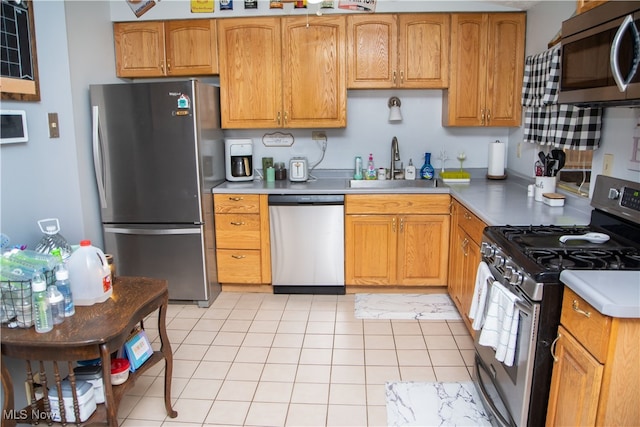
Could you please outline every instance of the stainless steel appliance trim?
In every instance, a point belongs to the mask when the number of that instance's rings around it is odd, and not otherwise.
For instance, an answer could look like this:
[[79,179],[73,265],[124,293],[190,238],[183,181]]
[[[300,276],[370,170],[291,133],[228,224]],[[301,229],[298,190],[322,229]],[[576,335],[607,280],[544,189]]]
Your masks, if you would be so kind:
[[112,227],[105,226],[104,229],[105,232],[109,232],[121,234],[155,235],[177,235],[196,234],[200,234],[201,232],[200,228],[176,228],[160,229],[134,228]]
[[[637,71],[639,61],[640,35],[631,15],[627,15],[615,35],[610,54],[610,61],[613,77],[620,92],[625,92],[627,89],[630,82]],[[622,76],[619,65],[618,60],[620,45],[622,41],[622,36],[629,27],[634,35],[634,57],[632,67],[626,79]]]
[[107,201],[105,191],[105,180],[102,161],[102,155],[101,157],[102,149],[101,142],[99,136],[99,107],[94,105],[92,108],[92,131],[93,139],[92,137],[93,154],[94,170],[96,178],[100,200],[101,208],[106,208]]
[[[501,414],[489,393],[481,376],[481,371],[486,372],[490,379],[491,374],[481,360],[480,356],[476,353],[474,361],[475,376],[474,374],[475,383],[484,407],[490,412],[490,417],[497,421],[500,427],[515,427],[516,425],[512,419],[508,420]],[[493,385],[497,389],[495,382]]]

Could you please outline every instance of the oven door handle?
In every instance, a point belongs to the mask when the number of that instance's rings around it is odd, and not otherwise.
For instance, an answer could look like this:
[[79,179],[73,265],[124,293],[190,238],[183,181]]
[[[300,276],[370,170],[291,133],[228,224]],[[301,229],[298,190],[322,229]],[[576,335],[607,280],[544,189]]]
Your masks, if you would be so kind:
[[[515,299],[515,306],[521,311],[531,316],[533,313],[533,309],[529,306],[524,304],[521,299],[517,299],[516,301]],[[494,281],[496,279],[492,277],[488,277],[490,278],[487,278],[486,282],[488,289],[492,286]]]
[[[515,426],[501,414],[491,399],[479,374],[477,383],[479,387],[478,387],[481,394],[481,399],[488,405],[489,405],[493,416],[494,416],[500,425],[500,427],[511,427]],[[484,366],[476,361],[476,369],[482,369],[489,374]]]

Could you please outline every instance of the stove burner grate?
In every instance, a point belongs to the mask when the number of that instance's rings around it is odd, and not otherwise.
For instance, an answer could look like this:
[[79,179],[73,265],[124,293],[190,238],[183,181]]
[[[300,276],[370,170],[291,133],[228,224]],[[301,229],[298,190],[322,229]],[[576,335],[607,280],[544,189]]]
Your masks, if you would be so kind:
[[611,270],[640,270],[640,255],[635,248],[627,248],[606,250],[590,249],[546,249],[524,248],[524,254],[542,267],[552,270],[576,269]]

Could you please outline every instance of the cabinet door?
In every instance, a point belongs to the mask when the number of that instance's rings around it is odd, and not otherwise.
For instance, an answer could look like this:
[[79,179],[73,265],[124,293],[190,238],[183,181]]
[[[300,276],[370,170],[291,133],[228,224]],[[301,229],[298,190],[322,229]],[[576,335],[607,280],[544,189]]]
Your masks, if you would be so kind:
[[333,128],[346,126],[346,17],[341,15],[316,17],[310,19],[303,17],[291,17],[283,18],[283,68],[282,72],[284,121],[283,127],[296,128],[320,127]]
[[443,97],[445,105],[443,113],[443,124],[451,126],[479,126],[484,125],[485,87],[486,77],[487,27],[488,16],[484,14],[451,14],[451,58],[450,81],[448,95]]
[[554,363],[546,423],[547,426],[584,426],[595,425],[595,423],[603,371],[603,366],[597,362],[569,332],[561,325],[558,329],[558,337],[555,348],[556,362]]
[[485,122],[487,126],[505,127],[512,126],[521,126],[521,97],[524,63],[524,49],[525,15],[518,13],[505,13],[503,14],[489,14],[488,39],[489,43],[488,47],[487,80],[486,88],[487,92],[485,110]]
[[121,77],[156,77],[165,75],[165,46],[164,25],[162,21],[148,21],[144,22],[130,22],[114,23],[114,33],[116,64],[116,76]]
[[583,13],[606,2],[608,0],[577,0],[577,4],[576,11],[577,14]]
[[461,315],[473,337],[476,333],[471,327],[471,321],[468,316],[472,301],[475,287],[476,275],[479,264],[481,260],[480,247],[466,232],[460,231],[463,238],[461,243],[462,269],[462,278],[460,286],[460,292],[459,297],[461,304]]
[[218,74],[218,59],[216,25],[216,20],[210,19],[202,20],[170,20],[165,22],[165,31],[167,67],[167,75],[176,76],[209,75]]
[[220,67],[221,114],[223,128],[278,128],[283,126],[282,109],[281,32],[280,19],[276,17],[262,17],[258,18],[230,18],[218,20],[218,40]]
[[398,225],[399,229],[398,238],[398,277],[397,284],[404,285],[427,285],[442,286],[447,283],[448,250],[449,236],[449,215],[403,215],[398,217]]
[[347,30],[348,88],[396,88],[398,54],[397,50],[398,42],[397,15],[389,14],[372,15],[348,15],[347,20]]
[[405,88],[444,88],[448,87],[449,69],[449,56],[450,14],[408,14],[399,16],[399,75],[398,86]]
[[350,285],[384,285],[395,284],[396,273],[397,243],[397,219],[395,215],[345,215],[345,284]]

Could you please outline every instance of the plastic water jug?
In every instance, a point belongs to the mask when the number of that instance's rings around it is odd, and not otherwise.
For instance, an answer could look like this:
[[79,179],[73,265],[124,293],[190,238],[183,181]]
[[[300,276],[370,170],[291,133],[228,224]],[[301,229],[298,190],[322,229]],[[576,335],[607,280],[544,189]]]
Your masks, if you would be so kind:
[[112,287],[110,271],[108,263],[102,250],[96,247],[92,246],[90,240],[84,240],[80,242],[80,247],[74,251],[67,261],[74,305],[77,306],[87,306],[106,301],[112,295]]

